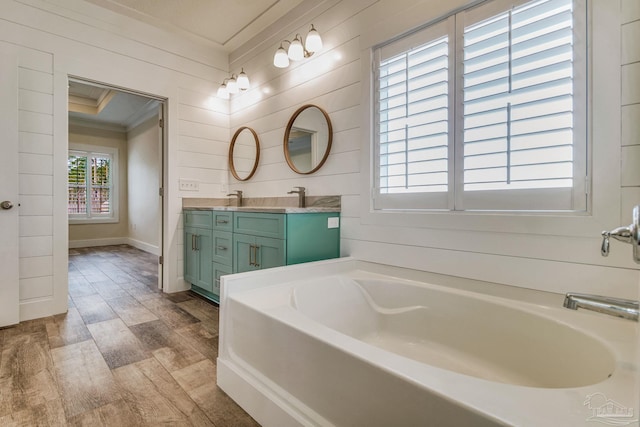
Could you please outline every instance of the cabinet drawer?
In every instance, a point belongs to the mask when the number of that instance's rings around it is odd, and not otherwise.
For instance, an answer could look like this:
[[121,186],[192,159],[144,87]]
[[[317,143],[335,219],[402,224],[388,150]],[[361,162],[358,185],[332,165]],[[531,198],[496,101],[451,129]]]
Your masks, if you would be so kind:
[[233,245],[232,232],[227,232],[215,231],[213,234],[213,252],[212,261],[223,265],[232,266]]
[[285,239],[285,234],[286,218],[285,214],[257,213],[236,212],[234,218],[233,229],[234,233],[248,234],[256,236],[268,237],[280,239]]
[[233,228],[233,212],[219,212],[213,211],[212,216],[213,214],[213,226],[214,230],[219,231],[226,231],[231,232]]
[[200,211],[184,210],[184,227],[195,227],[211,229],[212,227],[212,212],[208,211]]

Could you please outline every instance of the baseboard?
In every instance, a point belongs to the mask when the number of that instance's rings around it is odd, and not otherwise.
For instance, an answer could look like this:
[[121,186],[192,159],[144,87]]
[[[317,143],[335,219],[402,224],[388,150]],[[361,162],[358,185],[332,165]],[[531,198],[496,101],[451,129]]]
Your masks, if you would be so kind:
[[159,247],[134,239],[126,237],[117,237],[115,238],[85,239],[86,240],[69,240],[69,248],[76,248],[93,247],[115,245],[127,244],[136,248],[155,255],[159,255]]
[[82,240],[69,240],[69,248],[80,248],[87,247],[106,246],[113,245],[130,244],[129,238],[125,237],[117,237],[113,238],[88,239]]
[[152,245],[132,238],[128,238],[127,240],[129,245],[130,245],[136,248],[152,254],[155,255],[159,256],[160,255],[160,251],[158,246]]

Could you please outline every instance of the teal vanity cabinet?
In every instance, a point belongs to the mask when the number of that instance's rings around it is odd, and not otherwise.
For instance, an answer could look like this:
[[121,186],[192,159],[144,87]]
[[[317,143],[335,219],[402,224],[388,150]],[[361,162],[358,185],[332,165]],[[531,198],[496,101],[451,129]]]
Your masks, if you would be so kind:
[[[234,249],[233,264],[235,273],[339,257],[340,248],[339,213],[263,213],[235,212],[233,229]],[[333,223],[329,223],[329,218],[334,218]]]
[[213,234],[212,225],[212,216],[211,212],[192,211],[185,211],[184,216],[184,279],[189,282],[195,287],[209,293],[213,292],[212,267],[211,261],[212,251],[212,238]]
[[184,209],[185,254],[184,259],[184,280],[192,284],[191,290],[219,304],[220,292],[220,277],[224,275],[338,257],[340,252],[339,212],[306,212],[302,213],[274,212],[255,212],[220,210],[195,210]]

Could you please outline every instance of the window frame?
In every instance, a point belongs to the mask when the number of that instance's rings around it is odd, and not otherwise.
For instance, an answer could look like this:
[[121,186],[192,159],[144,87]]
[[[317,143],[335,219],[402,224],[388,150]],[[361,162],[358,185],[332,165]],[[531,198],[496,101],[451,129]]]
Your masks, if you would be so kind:
[[359,207],[359,222],[368,233],[374,233],[369,240],[374,241],[388,234],[385,230],[420,229],[440,230],[448,235],[449,239],[424,243],[441,247],[464,249],[465,245],[459,237],[474,233],[502,233],[506,236],[524,235],[535,238],[541,245],[553,236],[576,238],[574,248],[583,239],[588,239],[597,246],[601,230],[613,228],[628,220],[627,206],[631,203],[622,197],[625,193],[621,187],[621,151],[620,146],[621,94],[620,49],[612,49],[611,42],[620,40],[620,5],[606,0],[586,0],[587,24],[587,86],[589,90],[587,101],[588,113],[587,122],[588,138],[587,169],[591,178],[587,181],[587,212],[444,211],[401,208],[381,210],[373,206],[375,181],[374,158],[375,118],[373,69],[375,65],[373,51],[376,47],[410,31],[441,20],[446,16],[484,1],[453,0],[438,7],[425,3],[389,16],[385,7],[377,8],[378,25],[361,33],[361,102],[363,110],[360,127],[362,136],[361,157],[360,192],[351,202]]
[[[118,181],[119,173],[119,148],[103,146],[84,144],[70,143],[67,155],[67,162],[70,155],[75,154],[89,158],[109,156],[111,161],[110,176],[110,213],[106,214],[92,214],[89,208],[86,213],[68,213],[68,197],[69,185],[67,168],[67,211],[69,224],[94,224],[119,223],[119,185]],[[87,195],[90,195],[91,184],[89,176],[86,183]],[[87,169],[87,176],[89,173],[89,166]],[[90,165],[90,159],[87,164]]]
[[[590,152],[590,136],[587,131],[589,110],[588,75],[589,64],[586,41],[589,36],[587,7],[584,1],[574,1],[574,16],[582,16],[582,19],[574,19],[574,86],[573,109],[574,125],[573,132],[573,187],[567,188],[464,191],[464,124],[463,91],[464,86],[463,37],[465,28],[534,0],[490,0],[475,3],[455,10],[443,18],[422,25],[418,29],[372,47],[372,128],[373,154],[371,196],[371,210],[379,211],[423,210],[427,212],[488,212],[492,213],[509,212],[516,214],[584,214],[589,212]],[[380,141],[378,137],[380,125],[379,102],[379,76],[380,52],[386,49],[398,54],[408,51],[411,47],[429,43],[437,38],[430,34],[440,34],[443,26],[448,30],[443,34],[449,37],[449,110],[448,191],[437,193],[407,193],[385,194],[380,192]],[[542,204],[546,207],[540,209],[533,208]]]

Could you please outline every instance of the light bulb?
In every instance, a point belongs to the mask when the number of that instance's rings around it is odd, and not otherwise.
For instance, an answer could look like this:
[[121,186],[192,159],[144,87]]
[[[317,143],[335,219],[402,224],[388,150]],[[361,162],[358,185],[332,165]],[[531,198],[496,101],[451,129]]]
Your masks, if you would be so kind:
[[229,94],[235,94],[239,91],[237,82],[234,76],[232,76],[228,81],[226,87],[227,85],[227,90]]
[[298,61],[304,59],[304,49],[300,39],[297,34],[295,38],[291,43],[288,50],[288,56],[291,60]]
[[242,91],[244,91],[250,88],[250,84],[249,79],[246,73],[242,69],[240,74],[238,75],[237,80],[238,89]]
[[222,83],[218,89],[217,94],[218,97],[224,99],[229,99],[229,95],[226,84],[224,83]]
[[273,60],[274,66],[275,66],[279,68],[285,68],[289,66],[289,59],[287,53],[281,44],[279,48],[277,50],[274,56],[274,62]]
[[317,52],[322,49],[323,45],[322,40],[319,34],[312,24],[309,32],[307,35],[305,42],[305,48],[307,51],[312,53]]

